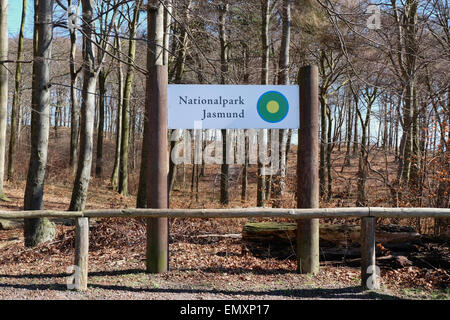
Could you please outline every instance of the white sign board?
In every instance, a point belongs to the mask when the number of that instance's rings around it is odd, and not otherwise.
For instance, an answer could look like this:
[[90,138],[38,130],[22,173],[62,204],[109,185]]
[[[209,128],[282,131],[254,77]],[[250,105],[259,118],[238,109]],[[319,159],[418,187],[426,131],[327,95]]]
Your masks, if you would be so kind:
[[299,128],[299,87],[295,85],[185,85],[169,84],[168,89],[168,128],[173,129],[259,129],[265,128],[276,129]]

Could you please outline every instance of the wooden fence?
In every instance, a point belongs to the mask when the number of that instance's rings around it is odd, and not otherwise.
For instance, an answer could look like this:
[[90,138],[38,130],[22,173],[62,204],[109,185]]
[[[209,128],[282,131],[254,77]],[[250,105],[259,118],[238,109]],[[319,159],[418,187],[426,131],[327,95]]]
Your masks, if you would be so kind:
[[394,218],[450,218],[450,209],[432,208],[394,208],[372,207],[358,207],[354,208],[327,208],[305,209],[245,208],[213,209],[108,209],[77,211],[78,212],[44,210],[36,211],[0,211],[0,218],[4,219],[49,218],[76,218],[75,265],[79,268],[80,278],[76,289],[83,290],[87,289],[88,271],[89,225],[89,218],[108,218],[115,217],[132,218],[136,217],[155,218],[165,217],[174,218],[279,218],[302,219],[348,217],[354,217],[361,218],[361,285],[366,288],[379,289],[379,276],[376,271],[375,251],[376,247],[375,230],[375,219],[379,217]]

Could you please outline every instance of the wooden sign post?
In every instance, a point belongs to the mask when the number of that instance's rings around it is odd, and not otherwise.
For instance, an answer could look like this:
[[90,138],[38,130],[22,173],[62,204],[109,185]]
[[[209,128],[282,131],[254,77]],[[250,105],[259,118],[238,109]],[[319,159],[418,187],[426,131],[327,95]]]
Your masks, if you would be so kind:
[[[167,68],[163,60],[163,4],[158,1],[149,1],[148,10],[148,29],[149,41],[147,57],[147,69],[149,73],[147,80],[147,101],[146,112],[148,124],[147,155],[146,182],[147,194],[147,208],[168,208],[168,191],[167,187],[168,167],[168,117],[167,94],[168,79]],[[159,273],[168,271],[168,258],[169,254],[168,239],[168,218],[147,218],[147,237],[146,268],[149,273]]]
[[[149,132],[147,161],[147,208],[168,208],[167,175],[168,177],[168,154],[167,149],[168,143],[167,130],[167,66],[155,66],[151,69],[150,80],[151,89],[148,110]],[[153,273],[164,272],[168,270],[168,218],[149,218],[147,225],[148,240],[147,249],[147,271]]]
[[[319,208],[319,191],[318,164],[319,145],[318,136],[319,132],[318,115],[318,70],[317,66],[307,66],[301,68],[299,74],[298,81],[300,88],[300,125],[298,137],[297,181],[297,208]],[[297,271],[300,273],[311,273],[316,274],[319,270],[319,219],[298,219],[297,236]]]

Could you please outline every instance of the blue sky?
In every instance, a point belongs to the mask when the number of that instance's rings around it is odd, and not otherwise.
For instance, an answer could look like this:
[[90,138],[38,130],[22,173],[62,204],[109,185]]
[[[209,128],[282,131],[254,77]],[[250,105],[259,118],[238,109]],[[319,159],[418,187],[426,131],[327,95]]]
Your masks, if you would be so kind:
[[[8,21],[9,37],[16,37],[19,33],[22,11],[22,0],[9,0]],[[27,0],[27,7],[25,27],[25,37],[30,38],[32,37],[33,29],[32,25],[33,23],[33,0]]]
[[[23,0],[9,0],[8,21],[9,37],[13,38],[17,37],[19,33],[21,20]],[[25,26],[25,38],[33,38],[33,26],[34,20],[33,16],[34,10],[34,0],[27,0],[27,6]],[[55,4],[55,12],[55,16],[61,18],[62,16],[61,9]],[[140,19],[141,23],[146,19],[146,15],[143,11],[140,15]],[[64,32],[66,31],[60,28],[55,28],[54,32]],[[73,3],[77,3],[76,1]]]

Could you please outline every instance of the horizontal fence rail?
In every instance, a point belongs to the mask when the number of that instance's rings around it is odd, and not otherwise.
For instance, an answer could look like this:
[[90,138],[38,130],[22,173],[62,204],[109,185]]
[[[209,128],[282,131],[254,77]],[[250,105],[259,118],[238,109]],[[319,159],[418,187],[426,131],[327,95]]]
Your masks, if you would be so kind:
[[48,210],[26,211],[0,211],[0,219],[56,218],[75,218],[75,264],[78,269],[79,279],[75,279],[75,289],[80,290],[86,290],[88,281],[89,229],[89,218],[110,218],[114,217],[131,218],[141,217],[150,218],[166,217],[171,218],[279,218],[302,219],[348,217],[361,218],[361,283],[362,287],[375,290],[380,288],[380,279],[379,270],[376,265],[375,219],[379,217],[412,218],[450,218],[450,209],[442,208],[396,208],[374,207],[354,207],[350,208],[321,208],[305,209],[249,208],[207,209],[107,209],[76,211],[58,211]]
[[355,217],[359,218],[366,217],[419,218],[450,218],[450,209],[444,208],[398,208],[376,207],[350,207],[348,208],[320,208],[306,209],[262,208],[238,208],[216,209],[110,209],[87,210],[81,211],[57,211],[49,210],[27,211],[0,211],[0,219],[50,218],[78,218],[85,217],[89,218],[114,217],[137,217],[156,218],[160,217],[177,218],[284,218],[299,219],[349,217]]

